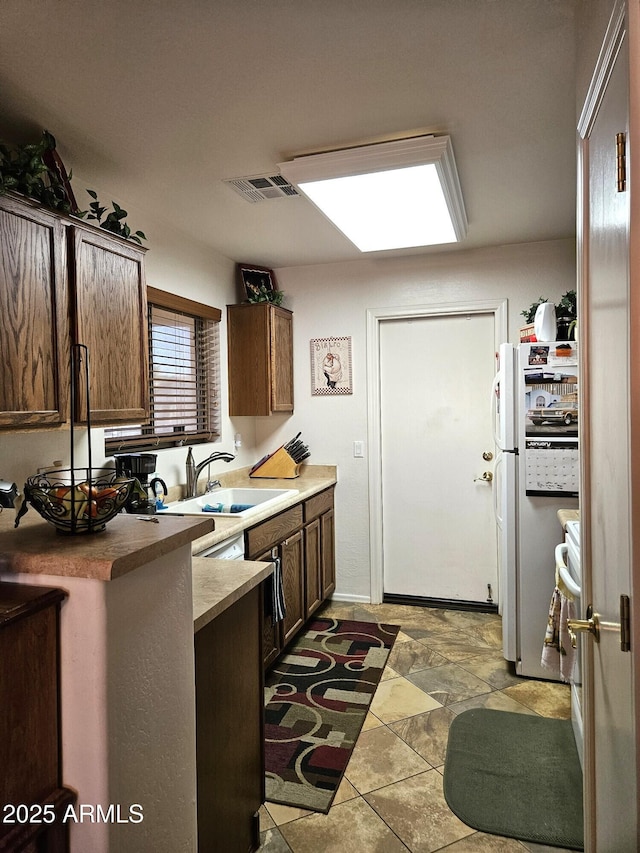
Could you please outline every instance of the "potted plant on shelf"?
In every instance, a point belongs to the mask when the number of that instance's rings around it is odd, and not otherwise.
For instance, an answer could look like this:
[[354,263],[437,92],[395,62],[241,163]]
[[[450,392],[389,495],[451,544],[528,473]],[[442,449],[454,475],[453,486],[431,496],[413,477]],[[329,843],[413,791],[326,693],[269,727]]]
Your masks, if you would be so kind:
[[78,208],[70,185],[70,178],[56,150],[56,139],[45,129],[39,142],[10,146],[4,142],[0,142],[0,195],[13,192],[34,200],[52,210],[67,214],[79,214]]
[[525,326],[520,329],[520,342],[522,343],[535,342],[537,339],[534,332],[534,321],[537,309],[542,304],[549,301],[544,297],[540,296],[537,301],[533,303],[527,308],[522,311],[521,314],[525,319]]
[[568,290],[561,298],[556,306],[557,336],[558,340],[569,340],[573,334],[575,338],[575,331],[577,320],[577,298],[575,290]]

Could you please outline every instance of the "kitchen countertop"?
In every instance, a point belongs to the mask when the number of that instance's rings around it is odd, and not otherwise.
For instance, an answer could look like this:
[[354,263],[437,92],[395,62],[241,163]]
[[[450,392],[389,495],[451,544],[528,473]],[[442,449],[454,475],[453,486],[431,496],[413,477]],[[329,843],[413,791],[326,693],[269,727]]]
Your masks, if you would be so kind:
[[192,564],[194,634],[200,630],[248,592],[272,574],[274,563],[217,559],[193,557]]
[[162,518],[158,524],[139,521],[135,515],[120,514],[108,523],[104,531],[92,534],[76,535],[58,534],[54,527],[42,519],[34,509],[30,508],[29,512],[21,519],[19,528],[14,528],[15,511],[4,509],[0,514],[0,572],[34,574],[88,578],[106,581],[113,580],[177,549],[209,533],[214,527],[213,518],[193,516]]
[[18,529],[14,528],[15,511],[6,509],[0,512],[0,572],[88,578],[106,581],[112,580],[191,542],[193,569],[194,630],[197,631],[271,574],[274,564],[198,558],[197,554],[334,485],[337,481],[336,466],[305,465],[296,479],[253,479],[248,476],[248,468],[228,472],[218,477],[224,487],[297,489],[296,494],[247,518],[213,517],[209,514],[183,516],[157,515],[159,523],[141,521],[134,515],[121,514],[108,523],[105,531],[90,535],[67,536],[59,534],[32,509],[22,518]]
[[563,532],[566,528],[566,523],[569,521],[580,521],[580,510],[572,509],[561,509],[557,511],[557,516],[563,530]]

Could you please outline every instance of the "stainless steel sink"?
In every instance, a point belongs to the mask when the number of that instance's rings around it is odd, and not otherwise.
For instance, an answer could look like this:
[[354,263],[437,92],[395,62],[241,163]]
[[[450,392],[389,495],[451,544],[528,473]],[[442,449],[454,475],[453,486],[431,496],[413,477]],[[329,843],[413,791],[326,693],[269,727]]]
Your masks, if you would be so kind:
[[198,497],[169,504],[167,508],[159,511],[161,514],[198,515],[209,512],[213,517],[247,517],[298,493],[297,489],[237,488],[220,488]]

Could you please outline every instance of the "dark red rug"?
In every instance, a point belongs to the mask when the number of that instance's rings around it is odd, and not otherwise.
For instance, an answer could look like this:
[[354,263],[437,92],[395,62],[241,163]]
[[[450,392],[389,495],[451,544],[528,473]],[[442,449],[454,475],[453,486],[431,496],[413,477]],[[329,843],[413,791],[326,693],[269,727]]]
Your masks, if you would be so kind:
[[268,801],[327,813],[343,775],[400,626],[320,618],[311,621],[289,650],[267,675],[265,687],[265,743],[266,797]]

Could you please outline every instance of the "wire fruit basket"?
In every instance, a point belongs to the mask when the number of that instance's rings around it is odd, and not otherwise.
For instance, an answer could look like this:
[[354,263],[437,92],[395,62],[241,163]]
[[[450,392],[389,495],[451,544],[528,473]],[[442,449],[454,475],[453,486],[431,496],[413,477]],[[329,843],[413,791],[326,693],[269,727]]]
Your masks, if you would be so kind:
[[24,497],[40,515],[62,533],[80,533],[99,532],[105,529],[106,523],[115,517],[123,508],[131,492],[134,483],[133,479],[93,477],[91,469],[63,469],[28,478],[24,490]]
[[[15,527],[19,526],[20,519],[27,512],[29,504],[60,533],[72,534],[102,532],[108,522],[121,512],[137,481],[133,478],[126,478],[93,471],[90,430],[91,425],[89,390],[88,350],[85,345],[77,344],[72,347],[70,363],[71,378],[70,423],[70,468],[56,470],[27,478],[24,489],[24,499],[15,521]],[[83,362],[86,386],[86,405],[87,457],[88,467],[76,468],[74,462],[74,438],[77,390],[77,380]]]

